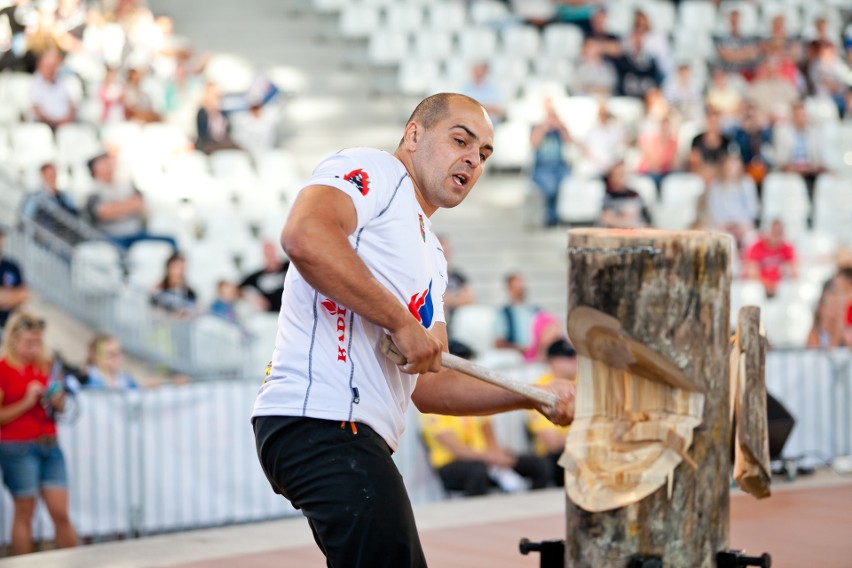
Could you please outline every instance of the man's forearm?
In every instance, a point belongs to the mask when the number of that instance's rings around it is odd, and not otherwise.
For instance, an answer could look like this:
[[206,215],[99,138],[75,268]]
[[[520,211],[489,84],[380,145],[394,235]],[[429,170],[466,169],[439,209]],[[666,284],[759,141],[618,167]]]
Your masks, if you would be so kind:
[[428,373],[420,375],[412,399],[420,412],[448,415],[488,415],[511,410],[534,408],[534,404],[530,399],[451,370],[443,369],[436,373]]
[[21,286],[13,288],[6,288],[0,289],[0,308],[7,310],[14,309],[27,301],[29,295],[28,288]]

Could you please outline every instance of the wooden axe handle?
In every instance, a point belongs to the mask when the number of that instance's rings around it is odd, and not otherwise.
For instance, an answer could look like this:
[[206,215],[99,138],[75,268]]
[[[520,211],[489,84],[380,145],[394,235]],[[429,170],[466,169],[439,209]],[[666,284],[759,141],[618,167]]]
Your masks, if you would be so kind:
[[[549,406],[555,406],[560,398],[555,394],[535,387],[531,385],[510,379],[487,368],[446,352],[442,352],[442,366],[456,371],[526,397]],[[382,340],[380,350],[393,362],[400,365],[406,362],[405,358],[396,348],[390,336],[385,335]]]

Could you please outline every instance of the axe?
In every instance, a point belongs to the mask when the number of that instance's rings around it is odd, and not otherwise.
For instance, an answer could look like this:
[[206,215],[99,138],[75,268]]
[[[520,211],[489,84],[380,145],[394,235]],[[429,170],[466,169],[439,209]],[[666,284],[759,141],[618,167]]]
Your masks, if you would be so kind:
[[[555,406],[560,398],[554,394],[525,383],[513,380],[499,374],[487,368],[446,352],[442,352],[442,366],[507,390],[544,404],[548,406]],[[406,364],[406,359],[397,349],[389,335],[384,335],[380,345],[381,352],[396,364],[401,365]]]

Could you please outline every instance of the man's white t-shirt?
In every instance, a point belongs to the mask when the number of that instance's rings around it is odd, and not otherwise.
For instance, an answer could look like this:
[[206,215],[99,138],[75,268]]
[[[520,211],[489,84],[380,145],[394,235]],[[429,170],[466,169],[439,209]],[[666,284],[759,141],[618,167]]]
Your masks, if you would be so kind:
[[[286,277],[270,374],[260,389],[252,416],[281,415],[366,423],[376,431],[395,451],[404,428],[405,415],[417,376],[403,373],[379,351],[379,343],[386,331],[319,293],[306,282],[295,266],[291,265]],[[320,185],[335,187],[350,196],[357,212],[357,228],[349,238],[350,244],[375,277],[428,329],[436,322],[444,322],[443,297],[447,282],[447,264],[430,222],[417,201],[412,183],[403,164],[391,154],[370,148],[353,148],[331,155],[320,163],[305,186]]]

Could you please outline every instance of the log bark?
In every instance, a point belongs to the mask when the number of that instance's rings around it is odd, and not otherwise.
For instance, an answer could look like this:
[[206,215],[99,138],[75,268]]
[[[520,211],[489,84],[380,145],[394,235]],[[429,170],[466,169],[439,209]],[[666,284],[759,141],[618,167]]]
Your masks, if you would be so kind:
[[694,470],[683,462],[674,471],[670,487],[662,487],[636,503],[613,510],[593,513],[583,510],[566,497],[566,567],[626,567],[634,556],[659,556],[666,567],[715,567],[715,554],[728,546],[730,449],[729,368],[730,324],[729,320],[730,256],[733,241],[726,235],[705,232],[619,231],[599,229],[577,229],[569,231],[568,310],[585,305],[618,319],[626,335],[642,343],[676,365],[706,396],[701,426],[695,429],[690,455],[699,467]]
[[734,479],[743,490],[758,498],[770,497],[771,469],[768,443],[767,398],[765,382],[765,359],[767,347],[767,339],[760,332],[760,308],[752,306],[740,308],[735,338],[736,346],[735,352],[739,352],[739,360],[735,369],[736,382],[731,385],[736,387],[735,402],[735,452]]

